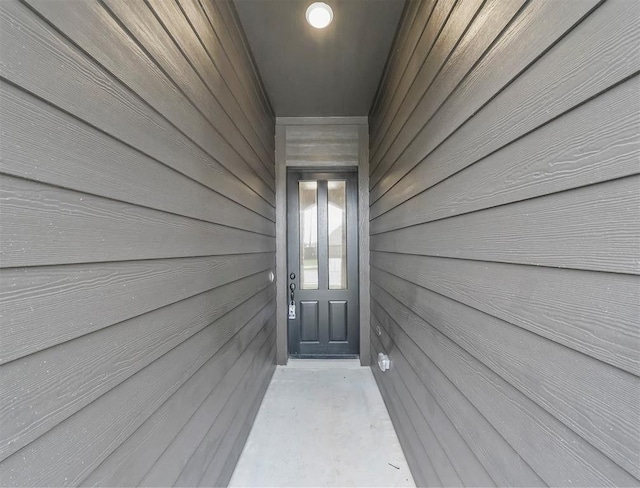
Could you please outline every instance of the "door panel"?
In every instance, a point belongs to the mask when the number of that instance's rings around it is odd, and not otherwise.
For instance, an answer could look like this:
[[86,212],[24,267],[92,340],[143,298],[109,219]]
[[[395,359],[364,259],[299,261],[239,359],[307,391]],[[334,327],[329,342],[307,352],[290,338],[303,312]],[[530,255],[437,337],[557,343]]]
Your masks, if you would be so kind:
[[292,357],[353,357],[359,353],[357,214],[357,174],[353,172],[316,172],[289,170],[288,175],[288,265],[290,305],[295,306],[295,316],[290,315],[288,322],[289,330],[289,352]]
[[329,301],[329,315],[330,337],[330,341],[334,342],[339,341],[347,341],[347,325],[348,321],[347,310],[347,301]]
[[301,329],[300,340],[306,342],[319,342],[319,335],[318,326],[319,324],[318,301],[310,301],[300,300],[300,319]]

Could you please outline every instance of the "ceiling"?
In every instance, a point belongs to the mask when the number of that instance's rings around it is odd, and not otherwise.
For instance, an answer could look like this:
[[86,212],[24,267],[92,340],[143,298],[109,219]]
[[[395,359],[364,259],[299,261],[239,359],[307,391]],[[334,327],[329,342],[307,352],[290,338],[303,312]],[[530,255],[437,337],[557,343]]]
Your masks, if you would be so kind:
[[274,109],[276,116],[362,116],[368,113],[386,61],[404,5],[405,0],[323,0],[333,8],[333,22],[325,29],[316,29],[307,24],[305,17],[306,7],[316,0],[233,0],[257,65]]

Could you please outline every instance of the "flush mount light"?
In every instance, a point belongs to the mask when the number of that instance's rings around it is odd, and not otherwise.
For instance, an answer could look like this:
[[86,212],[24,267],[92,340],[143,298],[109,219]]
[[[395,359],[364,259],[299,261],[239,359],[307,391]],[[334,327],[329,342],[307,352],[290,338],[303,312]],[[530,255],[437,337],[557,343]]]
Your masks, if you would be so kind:
[[306,9],[306,20],[312,27],[320,29],[327,27],[333,21],[333,12],[330,6],[323,2],[314,2]]

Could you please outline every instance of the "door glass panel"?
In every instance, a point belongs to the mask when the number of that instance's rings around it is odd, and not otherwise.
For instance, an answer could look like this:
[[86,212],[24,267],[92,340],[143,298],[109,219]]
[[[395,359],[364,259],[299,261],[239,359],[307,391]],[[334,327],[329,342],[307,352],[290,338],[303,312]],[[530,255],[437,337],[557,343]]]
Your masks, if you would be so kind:
[[347,283],[346,236],[346,183],[343,179],[342,181],[328,181],[328,240],[329,248],[328,252],[329,276],[329,289],[347,289]]
[[317,200],[317,181],[299,181],[299,188],[300,242],[300,279],[301,289],[318,289],[318,253],[317,220],[318,211]]

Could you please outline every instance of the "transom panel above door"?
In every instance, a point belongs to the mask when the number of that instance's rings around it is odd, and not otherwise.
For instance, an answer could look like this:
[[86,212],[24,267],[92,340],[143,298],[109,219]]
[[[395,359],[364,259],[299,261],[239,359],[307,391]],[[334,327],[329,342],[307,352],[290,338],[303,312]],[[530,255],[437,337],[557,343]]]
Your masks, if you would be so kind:
[[288,335],[290,356],[326,358],[337,357],[356,357],[359,352],[358,261],[357,186],[357,173],[352,171],[339,171],[325,172],[294,170],[290,169],[287,178],[288,240]]

